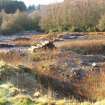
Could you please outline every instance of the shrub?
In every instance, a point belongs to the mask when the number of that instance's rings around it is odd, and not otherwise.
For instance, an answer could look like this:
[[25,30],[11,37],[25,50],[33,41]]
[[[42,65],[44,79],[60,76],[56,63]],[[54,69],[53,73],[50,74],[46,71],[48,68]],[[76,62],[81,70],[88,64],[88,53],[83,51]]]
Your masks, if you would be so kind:
[[30,30],[31,26],[31,20],[28,15],[27,13],[22,12],[21,13],[18,9],[14,15],[15,20],[15,24],[19,25],[23,30]]
[[14,14],[8,14],[4,12],[1,14],[0,13],[1,18],[0,16],[1,20],[0,21],[1,29],[1,33],[6,34],[10,34],[23,31],[30,30],[38,30],[39,31],[40,30],[39,25],[39,21],[40,17],[38,15],[34,14],[31,16],[28,14],[24,12],[20,12],[18,9]]
[[12,14],[5,14],[7,13],[3,14],[3,18],[1,26],[1,32],[4,34],[8,34],[15,33],[19,31],[23,30],[21,25],[17,24],[16,21],[16,17]]

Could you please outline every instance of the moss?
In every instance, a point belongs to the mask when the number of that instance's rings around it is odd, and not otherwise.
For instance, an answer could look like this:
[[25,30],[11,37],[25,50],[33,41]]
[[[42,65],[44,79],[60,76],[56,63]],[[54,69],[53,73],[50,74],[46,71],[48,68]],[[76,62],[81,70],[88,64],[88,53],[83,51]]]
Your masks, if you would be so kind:
[[0,105],[11,105],[9,101],[4,98],[0,98]]
[[35,105],[35,104],[31,99],[26,96],[18,96],[16,97],[12,100],[11,101],[13,105]]
[[5,97],[7,96],[9,91],[6,89],[0,87],[0,98]]

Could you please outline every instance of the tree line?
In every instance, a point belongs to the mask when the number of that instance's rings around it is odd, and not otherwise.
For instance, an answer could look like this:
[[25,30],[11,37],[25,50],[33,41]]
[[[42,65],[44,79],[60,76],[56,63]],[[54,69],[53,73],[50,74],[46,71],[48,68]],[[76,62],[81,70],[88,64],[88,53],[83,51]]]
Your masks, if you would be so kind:
[[76,31],[81,32],[88,31],[86,32],[95,31],[105,31],[105,0],[64,0],[64,2],[63,3],[55,4],[47,6],[45,10],[42,9],[41,20],[41,28],[47,32],[51,31],[69,31],[74,32]]
[[[36,10],[34,6],[30,6],[27,10],[26,6],[22,6],[22,5],[26,5],[22,2],[20,4],[20,2],[13,0],[4,0],[0,0],[0,28],[0,33],[5,34],[9,34],[24,31],[28,31],[33,30],[47,32],[62,32],[66,31],[73,32],[86,32],[105,31],[105,0],[64,0],[64,2],[63,3],[59,3],[42,6],[38,6]],[[8,2],[12,5],[12,3],[16,2],[16,5],[20,5],[21,6],[17,6],[14,10],[9,4],[9,7],[7,6]],[[2,1],[4,1],[4,3],[5,5],[1,5],[2,4],[3,4]],[[16,6],[14,5],[13,5],[14,7]],[[10,9],[7,9],[8,8]]]
[[25,2],[14,0],[0,0],[0,34],[12,34],[23,31],[27,31],[28,29],[28,31],[33,30],[39,31],[40,27],[39,29],[39,20],[40,18],[37,11],[33,11],[36,9],[34,6],[25,7],[27,6],[23,3]]
[[40,18],[37,14],[39,13],[35,12],[29,14],[26,12],[22,12],[19,10],[17,10],[13,15],[12,13],[10,14],[7,13],[3,10],[4,11],[0,12],[0,34],[12,34],[23,31],[29,31],[34,30],[39,31],[40,27],[39,26],[39,22]]
[[0,11],[2,11],[4,9],[6,13],[13,13],[18,9],[21,11],[25,11],[26,9],[26,4],[25,6],[24,2],[15,0],[0,0]]

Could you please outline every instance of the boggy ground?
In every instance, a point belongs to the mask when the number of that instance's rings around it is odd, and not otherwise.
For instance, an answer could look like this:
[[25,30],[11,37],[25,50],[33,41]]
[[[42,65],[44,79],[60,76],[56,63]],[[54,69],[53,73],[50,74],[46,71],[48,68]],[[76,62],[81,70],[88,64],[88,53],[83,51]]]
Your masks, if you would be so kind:
[[[49,82],[51,82],[48,86],[49,86],[48,89],[46,88],[43,89],[43,86],[40,81],[35,72],[29,70],[31,69],[27,68],[26,68],[22,66],[15,67],[10,65],[7,65],[4,61],[0,62],[0,82],[0,104],[3,105],[95,105],[99,104],[100,105],[104,105],[105,101],[104,100],[95,102],[88,102],[90,101],[80,102],[75,99],[76,98],[70,97],[64,99],[60,98],[54,98],[58,93],[56,92],[55,94],[54,92],[50,86],[52,86],[53,85],[49,85],[53,82],[56,83],[56,81],[54,82],[55,79],[49,80]],[[89,88],[93,89],[91,90],[92,94],[89,94],[85,93],[84,95],[86,96],[86,95],[90,96],[93,95],[94,98],[96,94],[94,91],[97,92],[96,89],[91,88],[93,85],[97,86],[104,76],[103,74],[99,81],[98,82],[99,77],[98,77],[99,75],[95,72],[92,72],[90,76],[94,74],[95,73],[96,75],[95,79],[96,78],[97,78],[94,83],[99,83],[97,84],[92,85],[92,81],[94,81],[95,80],[88,80],[89,78],[84,81],[83,80],[79,81],[77,79],[73,79],[73,80],[76,84],[74,86],[73,90],[75,90],[76,94],[80,91],[78,90],[84,87],[82,86],[90,86]],[[85,92],[90,92],[90,89],[87,89],[87,87]],[[44,84],[48,83],[48,79],[46,82],[44,78]],[[89,85],[88,81],[90,81],[91,85]],[[98,87],[97,90],[99,89],[100,91],[100,87]],[[62,87],[59,87],[59,91],[61,88]],[[58,84],[55,85],[58,86]],[[61,93],[60,95],[62,95]],[[79,86],[81,87],[78,87]],[[63,93],[63,90],[62,91]],[[98,94],[99,96],[99,93]]]
[[69,40],[74,40],[72,41],[77,40],[81,40],[79,41],[84,40],[88,40],[86,41],[90,40],[94,40],[93,39],[97,41],[99,40],[103,40],[104,42],[105,37],[105,33],[103,32],[87,32],[89,33],[83,32],[80,33],[76,32],[72,33],[68,32],[63,32],[65,33],[55,33],[41,34],[37,35],[39,34],[35,35],[30,35],[32,36],[28,37],[23,36],[25,37],[20,37],[6,40],[2,41],[0,41],[0,45],[2,44],[7,45],[5,44],[9,45],[22,46],[28,46],[32,45],[35,41],[46,40],[53,40],[59,42],[57,41],[66,40],[64,39]]
[[[16,86],[18,88],[23,88],[27,90],[29,90],[25,93],[29,92],[31,95],[34,93],[34,89],[36,89],[37,85],[33,85],[38,83],[38,88],[39,90],[39,86],[45,93],[42,94],[47,94],[59,99],[63,98],[67,96],[66,98],[70,98],[75,97],[75,98],[80,100],[81,101],[86,100],[95,101],[104,99],[105,97],[104,91],[105,91],[104,86],[105,88],[104,80],[105,82],[105,69],[104,71],[105,63],[104,46],[105,44],[104,39],[98,40],[96,39],[92,40],[86,39],[82,39],[82,42],[79,38],[78,42],[77,39],[72,41],[69,38],[69,41],[60,41],[55,43],[56,47],[57,48],[53,50],[45,49],[47,50],[42,49],[36,50],[36,51],[32,53],[28,51],[28,50],[24,52],[15,50],[7,52],[1,52],[0,55],[0,59],[8,64],[13,66],[13,70],[12,67],[10,70],[9,68],[9,72],[12,70],[12,73],[10,73],[12,76],[7,76],[7,80],[11,80],[10,77],[14,76],[13,77],[14,82],[8,81],[10,82]],[[26,69],[24,68],[29,68],[27,70],[32,72],[28,74],[24,72],[26,72],[27,71],[22,72],[22,69]],[[16,80],[20,81],[19,86],[15,85],[16,81]],[[23,68],[19,68],[20,71],[18,74],[16,67],[17,69],[19,67],[23,67]],[[37,78],[33,78],[32,75],[33,73],[35,77],[37,73]],[[21,83],[21,79],[23,79],[25,83]],[[96,66],[91,65],[95,62]],[[19,80],[17,76],[17,75],[20,75]],[[61,46],[57,46],[58,43]],[[14,74],[13,71],[17,71]],[[36,79],[38,80],[37,83],[36,83]],[[78,104],[74,102],[76,105]],[[58,92],[57,93],[57,94],[54,93]],[[7,68],[5,69],[8,70]],[[80,104],[79,102],[78,105]]]

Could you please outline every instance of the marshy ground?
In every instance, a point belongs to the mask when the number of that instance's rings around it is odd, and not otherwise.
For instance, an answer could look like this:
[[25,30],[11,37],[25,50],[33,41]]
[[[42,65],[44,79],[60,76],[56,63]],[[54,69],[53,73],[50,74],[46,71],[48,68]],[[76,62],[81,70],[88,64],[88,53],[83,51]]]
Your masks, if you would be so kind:
[[[31,103],[27,104],[24,105],[30,105],[36,103],[35,105],[40,104],[35,100],[41,100],[45,98],[47,100],[46,104],[42,102],[42,104],[40,105],[65,105],[65,99],[67,105],[95,105],[99,102],[99,105],[104,105],[104,101],[100,101],[105,99],[105,88],[104,90],[105,82],[104,84],[105,78],[105,37],[102,33],[93,35],[88,33],[79,33],[67,33],[61,34],[55,33],[50,36],[46,34],[46,35],[33,36],[29,38],[18,38],[0,42],[1,45],[5,45],[0,48],[0,58],[1,62],[0,73],[1,88],[0,89],[2,89],[3,84],[9,85],[7,83],[11,84],[13,86],[10,86],[16,88],[16,93],[11,93],[14,95],[9,97],[8,99],[13,100],[13,96],[14,96],[20,100],[19,95],[26,101],[25,99]],[[56,47],[57,48],[51,49],[38,49],[31,53],[28,49],[35,43],[42,40],[53,40]],[[3,99],[7,99],[9,89],[5,90],[8,91],[6,94],[7,96]],[[41,94],[36,97],[34,96],[38,92]],[[8,102],[12,102],[13,103],[15,101],[11,101],[7,100]],[[6,95],[4,95],[0,97],[4,97]],[[91,101],[89,102],[86,101]]]

